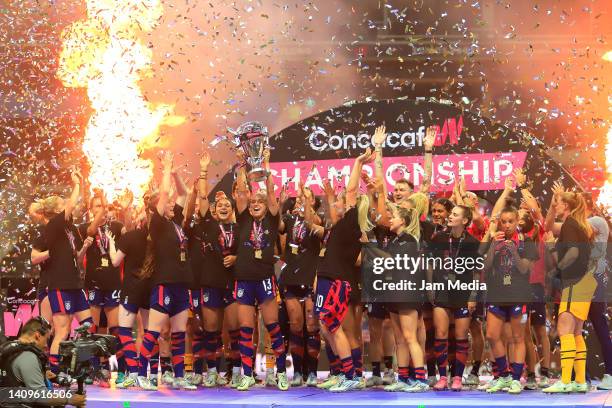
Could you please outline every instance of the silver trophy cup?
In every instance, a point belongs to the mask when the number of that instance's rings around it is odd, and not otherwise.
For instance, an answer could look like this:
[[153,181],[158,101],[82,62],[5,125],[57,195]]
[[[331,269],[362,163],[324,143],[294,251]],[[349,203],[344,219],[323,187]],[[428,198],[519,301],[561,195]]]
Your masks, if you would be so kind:
[[250,168],[248,175],[249,181],[254,182],[264,181],[268,177],[268,172],[264,167],[264,151],[269,145],[269,136],[267,128],[259,122],[245,122],[235,131],[228,129],[234,136],[234,140],[237,147],[241,148],[244,152],[246,161]]

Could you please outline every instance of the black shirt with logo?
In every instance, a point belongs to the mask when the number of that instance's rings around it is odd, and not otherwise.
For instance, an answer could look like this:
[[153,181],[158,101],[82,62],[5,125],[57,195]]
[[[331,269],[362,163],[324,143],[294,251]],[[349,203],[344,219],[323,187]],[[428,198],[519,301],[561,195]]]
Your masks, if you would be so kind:
[[321,246],[321,239],[311,230],[306,227],[303,217],[296,215],[286,215],[283,220],[285,225],[286,237],[285,243],[284,258],[286,265],[283,270],[280,281],[281,285],[289,286],[293,285],[300,286],[312,286],[314,282]]
[[48,272],[48,277],[47,281],[49,289],[71,290],[83,288],[83,284],[77,264],[77,253],[81,248],[83,243],[80,237],[77,229],[72,222],[72,217],[66,222],[64,210],[50,219],[44,230],[44,234],[46,238],[50,257],[47,261],[46,272]]
[[342,218],[331,228],[328,239],[325,246],[326,250],[323,258],[319,263],[317,271],[317,276],[323,277],[334,280],[352,281],[354,276],[355,263],[361,249],[360,239],[362,235],[358,221],[358,213],[356,207],[349,208]]
[[128,292],[140,285],[150,285],[150,278],[144,279],[139,279],[138,276],[143,266],[146,254],[148,230],[145,227],[126,232],[118,240],[116,249],[125,254],[124,263],[124,271],[122,288]]
[[235,280],[261,280],[269,278],[274,275],[274,247],[277,241],[280,218],[279,214],[273,216],[268,211],[262,220],[255,221],[247,208],[243,212],[239,214],[237,219],[238,229],[238,243],[237,258],[234,270]]
[[[109,251],[109,242],[105,232],[110,231],[116,239],[120,238],[123,226],[120,222],[112,221],[100,226],[93,237],[93,242],[86,252],[84,261],[86,273],[85,276],[85,289],[118,290],[121,286],[121,272],[120,267],[114,267],[111,261]],[[80,225],[79,232],[83,238],[87,237],[87,229],[90,223]]]
[[193,278],[188,257],[188,239],[182,227],[184,217],[182,212],[183,208],[177,203],[174,208],[174,217],[170,219],[165,218],[154,211],[150,223],[150,234],[153,241],[153,247],[155,263],[155,269],[153,275],[153,284],[183,284],[188,287],[192,285]]

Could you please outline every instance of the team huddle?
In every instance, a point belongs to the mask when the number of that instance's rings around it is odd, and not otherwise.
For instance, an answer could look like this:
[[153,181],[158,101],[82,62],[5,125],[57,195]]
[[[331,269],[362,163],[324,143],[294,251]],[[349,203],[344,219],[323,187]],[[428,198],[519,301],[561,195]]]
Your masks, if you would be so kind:
[[[269,171],[264,188],[249,182],[241,154],[231,193],[218,192],[210,202],[209,151],[200,157],[200,175],[189,187],[175,170],[172,152],[162,155],[162,180],[143,199],[143,206],[134,206],[129,196],[109,206],[102,192],[95,190],[87,208],[90,221],[76,226],[74,221],[87,211],[78,209],[83,181],[78,173],[72,174],[73,189],[70,198],[48,197],[32,204],[30,214],[40,225],[40,234],[33,244],[31,262],[40,266],[39,304],[42,315],[52,321],[54,336],[50,348],[50,370],[59,375],[59,343],[68,338],[73,317],[94,331],[105,326],[118,340],[116,387],[157,390],[159,380],[176,389],[228,386],[244,392],[256,384],[255,367],[257,344],[265,344],[267,371],[264,383],[282,390],[305,385],[339,392],[383,386],[386,391],[418,392],[476,387],[490,393],[541,389],[546,393],[587,392],[586,346],[582,333],[584,320],[591,320],[601,344],[607,372],[602,386],[612,386],[612,354],[605,307],[607,220],[594,214],[592,202],[585,194],[567,191],[556,182],[547,212],[530,191],[530,182],[519,168],[506,180],[504,190],[488,215],[479,205],[478,198],[458,176],[450,198],[435,197],[430,193],[432,158],[436,129],[428,128],[424,141],[424,179],[417,188],[407,179],[395,180],[393,192],[387,192],[382,163],[385,127],[376,128],[370,148],[355,159],[346,187],[325,179],[321,198],[302,182],[292,198],[284,187],[277,193]],[[411,291],[392,301],[363,303],[362,246],[372,245],[382,257],[483,258],[483,264],[460,269],[421,268],[405,275],[406,280],[429,283],[428,290]],[[437,289],[433,283],[486,281],[486,291]],[[366,312],[372,376],[364,377],[362,325]],[[552,341],[554,331],[559,340],[561,379],[551,382]],[[96,360],[95,384],[109,386],[110,362]],[[329,375],[323,382],[317,378],[319,358],[323,343],[329,364]],[[493,364],[493,379],[481,382],[478,372],[485,357]],[[289,379],[286,370],[289,351],[294,375]],[[185,354],[193,355],[190,371],[185,370]],[[374,175],[368,176],[362,166],[373,163]],[[265,150],[264,165],[269,170],[270,150]],[[485,332],[491,354],[485,356]],[[264,132],[259,124],[248,131]]]

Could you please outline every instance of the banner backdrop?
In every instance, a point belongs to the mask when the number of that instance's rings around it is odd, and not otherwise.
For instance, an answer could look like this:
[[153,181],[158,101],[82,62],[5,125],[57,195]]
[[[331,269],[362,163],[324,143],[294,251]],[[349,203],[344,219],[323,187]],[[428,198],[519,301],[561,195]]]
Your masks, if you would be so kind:
[[[542,143],[529,135],[517,132],[452,104],[401,99],[349,103],[312,116],[290,126],[271,137],[271,167],[277,189],[285,183],[290,193],[295,191],[301,177],[317,194],[321,192],[321,181],[328,177],[334,186],[346,185],[353,160],[370,146],[375,127],[384,124],[388,134],[383,147],[385,180],[390,190],[397,179],[406,178],[417,186],[421,184],[424,173],[423,164],[423,141],[427,127],[436,126],[437,132],[433,154],[433,192],[451,191],[456,176],[464,175],[468,188],[486,199],[494,200],[503,187],[504,179],[518,167],[523,167],[532,185],[532,191],[545,207],[549,202],[550,188],[555,180],[561,179],[566,187],[575,187],[576,183],[568,172],[546,154]],[[229,195],[234,174],[228,173],[210,195],[221,189]],[[372,173],[374,166],[364,166],[365,171]]]

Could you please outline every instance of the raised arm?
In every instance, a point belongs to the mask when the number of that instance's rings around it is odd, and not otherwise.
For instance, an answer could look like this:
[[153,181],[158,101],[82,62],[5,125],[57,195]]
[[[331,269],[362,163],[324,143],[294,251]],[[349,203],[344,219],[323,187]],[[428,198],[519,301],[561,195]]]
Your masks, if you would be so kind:
[[513,180],[509,175],[505,180],[504,189],[502,193],[498,198],[492,210],[491,215],[495,217],[498,217],[503,209],[506,205],[507,200],[510,196],[514,190],[513,187]]
[[169,151],[163,155],[162,160],[163,171],[162,176],[162,181],[160,186],[159,195],[159,200],[156,209],[159,215],[163,217],[165,212],[165,208],[169,200],[170,191],[171,185],[172,169],[173,163],[173,153]]
[[73,185],[73,189],[71,195],[65,204],[65,218],[68,222],[72,218],[72,214],[78,202],[80,194],[80,188],[82,177],[79,172],[76,171],[71,174],[71,180]]
[[126,190],[126,192],[117,201],[117,202],[121,209],[121,219],[123,223],[124,227],[123,226],[122,234],[135,228],[134,217],[133,198],[133,194],[130,190]]
[[195,206],[198,195],[197,182],[195,182],[187,198],[186,203],[185,210],[185,214],[183,222],[183,227],[185,228],[190,225],[193,216],[195,211]]
[[177,173],[179,172],[173,169],[172,172],[172,177],[174,180],[177,192],[176,204],[182,207],[186,206],[185,205],[186,199],[190,191],[182,177]]
[[198,180],[198,188],[199,212],[201,217],[205,216],[209,209],[209,205],[210,205],[208,197],[209,190],[208,189],[208,167],[210,163],[210,155],[208,151],[204,151],[200,159],[200,176]]
[[277,215],[279,211],[279,204],[275,196],[274,187],[273,177],[270,168],[269,160],[270,158],[270,151],[269,147],[264,150],[264,167],[267,172],[266,186],[267,198],[268,203],[267,204],[269,213],[273,216]]
[[359,184],[363,165],[373,161],[376,154],[374,151],[373,153],[369,147],[363,154],[356,158],[350,176],[348,184],[346,191],[346,195],[345,199],[347,208],[354,207],[356,203],[359,191]]
[[373,138],[373,143],[375,147],[375,151],[376,155],[375,160],[375,173],[376,179],[383,180],[383,192],[385,199],[387,196],[387,190],[386,183],[384,183],[383,151],[382,147],[386,138],[385,127],[383,124],[375,129],[375,132]]
[[556,218],[555,206],[559,197],[565,190],[561,183],[555,180],[552,191],[553,195],[551,200],[549,208],[546,215],[544,227],[546,231],[551,231],[555,237],[559,235],[562,223],[555,222]]
[[[246,173],[246,169],[244,165],[241,165],[238,169],[237,177],[236,182],[235,197],[234,198],[236,202],[237,215],[243,212],[247,207],[250,193],[247,182]],[[239,152],[239,157],[241,152]]]
[[116,250],[115,239],[114,235],[109,231],[105,232],[109,242],[109,253],[112,263],[114,267],[118,267],[121,263],[125,257],[125,254],[120,250]]
[[328,207],[328,211],[330,216],[331,225],[335,225],[339,218],[336,209],[334,205],[334,201],[336,200],[335,194],[330,182],[328,178],[323,181],[323,187],[325,194]]
[[424,140],[425,153],[424,162],[424,176],[423,181],[420,186],[419,191],[425,194],[429,193],[431,187],[433,160],[433,148],[437,131],[437,127],[431,126],[426,129],[426,136]]

